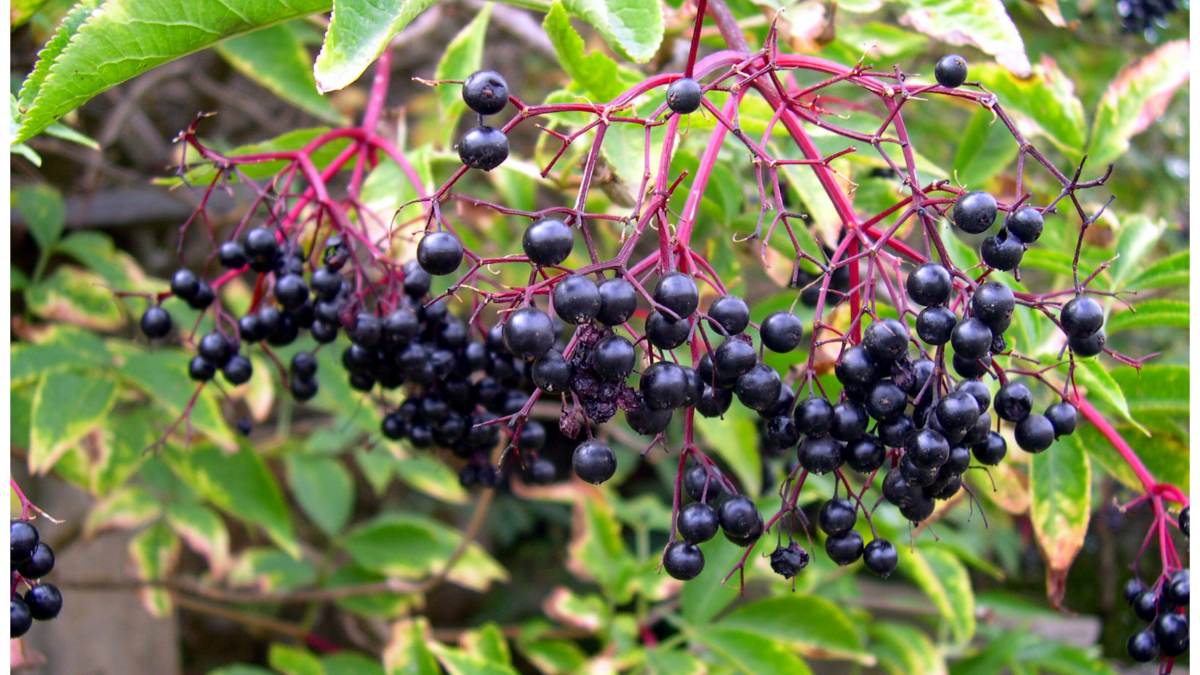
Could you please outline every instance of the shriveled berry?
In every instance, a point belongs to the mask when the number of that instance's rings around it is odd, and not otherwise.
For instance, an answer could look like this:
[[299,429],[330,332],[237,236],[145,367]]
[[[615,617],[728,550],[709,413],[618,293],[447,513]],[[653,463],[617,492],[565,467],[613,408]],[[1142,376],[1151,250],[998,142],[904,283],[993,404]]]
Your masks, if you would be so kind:
[[494,169],[504,162],[509,153],[509,145],[507,136],[500,130],[487,126],[479,126],[468,131],[459,142],[458,149],[460,159],[467,167],[487,171]]
[[770,554],[770,564],[773,571],[786,579],[790,579],[794,577],[808,565],[810,557],[807,551],[796,542],[792,540],[787,547],[779,546]]

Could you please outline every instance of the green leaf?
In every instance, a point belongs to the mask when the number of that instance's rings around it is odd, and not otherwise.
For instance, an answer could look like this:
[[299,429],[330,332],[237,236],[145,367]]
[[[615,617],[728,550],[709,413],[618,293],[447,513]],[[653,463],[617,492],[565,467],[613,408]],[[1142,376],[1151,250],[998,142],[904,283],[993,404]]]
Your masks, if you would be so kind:
[[101,425],[117,399],[117,382],[110,373],[83,373],[72,371],[46,373],[39,382],[33,397],[31,417],[31,435],[28,462],[30,473],[39,474],[49,471],[63,454],[92,430]]
[[286,460],[288,482],[293,496],[310,519],[326,534],[332,536],[338,533],[348,522],[352,511],[354,496],[353,480],[346,468],[335,458],[290,453]]
[[409,486],[441,501],[458,504],[467,503],[468,493],[462,487],[454,471],[445,463],[432,456],[414,453],[410,456],[402,459],[395,459],[384,453],[375,453],[381,457],[385,457],[397,477]]
[[285,675],[326,675],[320,660],[306,650],[277,643],[270,644],[268,655],[268,664],[275,670]]
[[[1085,148],[1087,123],[1082,104],[1075,95],[1073,83],[1049,57],[1043,57],[1029,78],[1017,78],[1010,71],[991,64],[983,64],[970,67],[970,77],[979,79],[986,88],[996,94],[1001,107],[1031,122],[1038,133],[1072,157],[1078,158]],[[1010,143],[1015,150],[1016,146],[1009,134]]]
[[516,671],[506,663],[497,663],[465,652],[461,650],[448,647],[437,642],[431,642],[430,648],[450,675],[516,675]]
[[753,675],[764,673],[786,673],[798,675],[810,674],[811,670],[782,643],[749,630],[720,627],[686,625],[685,630],[692,641],[705,645],[715,653],[724,663],[738,672]]
[[598,492],[589,491],[578,495],[575,508],[575,528],[569,549],[569,560],[568,565],[572,572],[584,578],[594,580],[610,595],[616,595],[618,589],[629,576],[635,561],[626,547],[611,503]]
[[1148,425],[1165,426],[1168,421],[1186,420],[1190,414],[1189,393],[1189,370],[1187,366],[1166,364],[1149,364],[1138,370],[1131,368],[1114,369],[1111,374],[1128,401],[1131,415]]
[[[520,650],[525,659],[534,665],[540,672],[565,675],[581,672],[587,662],[587,657],[575,643],[565,640],[532,640],[519,642]],[[664,670],[660,669],[659,672],[674,672],[686,674],[697,671]]]
[[946,675],[946,665],[939,650],[922,631],[910,625],[890,622],[871,621],[865,626],[871,639],[871,648],[877,657],[882,668],[892,675],[910,675],[914,673],[920,673],[928,675]]
[[919,545],[900,557],[899,570],[908,577],[932,600],[935,607],[948,625],[957,643],[964,644],[975,634],[975,601],[968,574],[961,562],[951,554],[935,546]]
[[[464,80],[480,68],[482,61],[484,42],[492,8],[491,3],[486,3],[473,20],[463,27],[448,45],[437,65],[435,72],[435,80]],[[461,95],[461,87],[451,84],[438,86],[436,90],[439,106],[439,123],[447,134],[453,132],[462,113],[466,107]]]
[[243,551],[236,561],[230,575],[231,582],[242,585],[251,585],[265,591],[286,591],[311,585],[316,579],[317,573],[312,564],[305,560],[294,558],[283,552],[272,548],[253,548]]
[[162,511],[162,504],[155,496],[140,487],[132,486],[116,490],[92,506],[88,512],[84,525],[84,535],[89,537],[108,528],[129,529],[136,529],[158,518]]
[[172,470],[201,496],[226,513],[248,524],[262,528],[274,543],[294,557],[299,557],[299,551],[294,535],[288,507],[275,479],[259,455],[251,448],[245,447],[233,453],[225,453],[215,447],[206,445],[185,450],[171,450],[163,454]]
[[217,52],[237,70],[275,95],[320,119],[336,124],[344,122],[343,115],[335,109],[329,99],[318,92],[311,65],[312,59],[296,31],[288,23],[269,27],[229,39],[217,45]]
[[573,15],[590,23],[610,45],[623,56],[640,63],[649,61],[656,53],[663,39],[664,27],[661,5],[658,0],[563,0],[563,6]]
[[905,0],[902,4],[908,8],[900,19],[901,23],[951,45],[971,45],[992,56],[1003,66],[1018,76],[1028,76],[1032,70],[1021,36],[1006,10],[1002,0]]
[[108,0],[93,12],[69,13],[67,20],[73,22],[51,40],[55,49],[45,49],[19,98],[24,116],[15,141],[24,141],[40,132],[57,119],[109,88],[165,63],[210,46],[223,39],[277,23],[328,9],[329,0],[263,0],[251,3],[192,2],[188,0]]
[[14,29],[24,24],[46,4],[49,0],[13,0],[10,5],[10,29]]
[[1131,310],[1114,313],[1105,324],[1105,329],[1108,336],[1133,328],[1149,327],[1164,328],[1188,328],[1190,319],[1190,305],[1187,301],[1171,300],[1149,300],[1138,304]]
[[[180,543],[178,537],[163,523],[159,522],[141,532],[130,541],[129,549],[139,580],[159,580],[167,578],[178,562]],[[146,585],[139,592],[143,604],[151,614],[157,617],[164,617],[169,613],[171,606],[170,597],[164,589]]]
[[1175,93],[1189,79],[1189,44],[1185,39],[1164,44],[1136,62],[1125,67],[1109,85],[1098,105],[1094,118],[1089,151],[1089,162],[1099,167],[1118,160],[1128,148],[1130,139],[1147,128],[1159,118]]
[[467,652],[486,661],[505,663],[511,663],[511,654],[505,637],[494,623],[487,623],[478,630],[468,631],[461,635],[460,642]]
[[271,670],[250,664],[233,664],[208,671],[208,675],[275,675]]
[[[388,576],[413,578],[422,576],[440,569],[457,548],[461,540],[461,534],[443,524],[414,514],[388,512],[350,531],[344,542],[345,549],[359,565]],[[463,586],[467,582],[458,572],[471,568],[476,578],[471,581],[471,587],[487,587],[493,581],[505,578],[504,570],[476,544],[471,544],[449,578]]]
[[383,662],[388,675],[439,675],[441,671],[433,654],[429,649],[429,645],[433,642],[427,620],[423,616],[410,620],[403,620],[392,625],[390,638],[383,652]]
[[1186,287],[1190,281],[1190,252],[1186,249],[1155,261],[1132,278],[1128,283],[1128,288],[1136,290],[1145,290],[1174,287]]
[[955,181],[964,185],[981,185],[1007,167],[1017,155],[1018,147],[1007,129],[992,112],[981,108],[975,112],[959,140],[954,160]]
[[1121,220],[1117,245],[1117,259],[1109,270],[1112,281],[1111,290],[1118,291],[1123,289],[1124,282],[1140,269],[1142,261],[1160,240],[1166,228],[1166,223],[1161,220],[1153,220],[1144,214],[1135,214]]
[[[19,129],[21,123],[20,118],[23,112],[27,110],[40,91],[49,74],[52,65],[67,47],[85,21],[89,19],[100,4],[100,0],[79,0],[64,16],[52,36],[39,52],[37,61],[32,72],[23,81],[13,111],[12,124]],[[13,128],[13,136],[15,139],[17,129]]]
[[326,92],[341,89],[356,81],[371,63],[380,55],[392,37],[406,26],[436,0],[401,0],[394,2],[374,3],[357,0],[334,0],[332,14],[322,47],[315,64],[315,78],[319,91]]
[[198,503],[189,501],[176,501],[167,505],[167,521],[171,527],[183,540],[187,546],[207,560],[210,573],[218,577],[223,576],[231,565],[229,535],[226,527],[220,516],[210,509]]
[[66,207],[59,190],[49,185],[40,183],[16,188],[12,194],[13,207],[21,216],[30,233],[44,255],[61,236],[65,223]]
[[320,658],[325,675],[384,675],[383,667],[378,660],[359,653],[347,651],[339,651]]
[[1118,413],[1126,422],[1137,427],[1148,434],[1138,421],[1131,414],[1127,400],[1121,388],[1107,368],[1096,360],[1089,360],[1077,361],[1074,375],[1078,383],[1083,385],[1090,400]]
[[31,311],[42,319],[74,324],[99,331],[110,331],[121,327],[125,322],[118,305],[113,291],[103,279],[92,273],[76,267],[65,265],[59,267],[48,277],[36,283],[26,292],[26,299]]
[[682,617],[692,625],[705,625],[740,595],[737,574],[726,583],[721,582],[732,568],[745,550],[722,537],[717,537],[699,546],[705,557],[705,565],[699,576],[684,585],[680,598]]
[[100,150],[100,146],[98,142],[90,137],[60,122],[56,122],[48,126],[43,132],[48,136],[55,137],[65,141],[86,147],[93,150]]
[[620,94],[634,75],[632,71],[618,65],[612,58],[600,51],[589,51],[582,38],[571,25],[567,9],[563,3],[555,0],[546,15],[542,25],[555,49],[560,65],[567,74],[597,100],[602,101],[611,100]]
[[94,333],[68,325],[51,326],[36,344],[20,343],[13,345],[10,375],[13,384],[30,382],[47,372],[78,368],[95,370],[111,367],[112,359],[103,342]]
[[68,256],[102,277],[109,287],[115,289],[134,288],[148,290],[149,281],[135,259],[127,253],[117,249],[111,238],[98,232],[84,231],[71,233],[56,243],[53,252]]
[[864,651],[861,637],[855,625],[845,613],[829,600],[816,596],[787,595],[760,600],[737,608],[720,620],[716,626],[740,629],[774,639],[797,649],[803,654],[809,657],[847,659],[872,666],[875,660]]
[[[410,612],[420,601],[420,597],[410,594],[404,594],[384,591],[365,595],[354,595],[338,598],[336,604],[340,609],[367,617],[375,618],[392,619]],[[388,580],[386,576],[366,569],[353,563],[341,566],[324,580],[323,587],[331,589],[347,586],[360,586],[366,584],[379,584]]]
[[762,473],[761,457],[755,444],[748,440],[756,437],[755,422],[749,411],[742,406],[731,406],[723,418],[709,418],[697,414],[694,421],[696,428],[704,439],[708,448],[722,458],[737,477],[743,492],[754,495],[761,491]]
[[1083,545],[1090,516],[1091,496],[1091,472],[1088,457],[1077,433],[1059,438],[1048,450],[1033,455],[1030,460],[1029,485],[1031,496],[1030,516],[1038,543],[1046,563],[1047,592],[1053,604],[1058,605],[1064,593],[1067,572]]

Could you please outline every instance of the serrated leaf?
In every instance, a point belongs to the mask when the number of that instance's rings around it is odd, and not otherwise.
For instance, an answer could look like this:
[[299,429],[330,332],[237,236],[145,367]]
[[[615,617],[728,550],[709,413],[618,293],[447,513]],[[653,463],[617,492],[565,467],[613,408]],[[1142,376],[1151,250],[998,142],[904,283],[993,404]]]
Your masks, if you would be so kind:
[[210,573],[219,578],[227,572],[231,564],[229,536],[226,526],[220,517],[210,509],[198,503],[187,501],[176,501],[167,505],[167,522],[189,547],[207,560]]
[[1157,260],[1134,276],[1128,283],[1129,289],[1154,289],[1187,286],[1190,280],[1190,253],[1187,249]]
[[[435,80],[464,80],[480,68],[482,62],[484,42],[492,8],[491,3],[486,3],[471,22],[464,26],[448,44],[435,70]],[[439,86],[436,91],[438,97],[440,116],[439,123],[448,135],[454,130],[459,118],[466,107],[461,95],[461,87],[451,84]]]
[[39,474],[49,471],[64,453],[93,429],[103,424],[105,417],[116,402],[118,390],[116,379],[109,373],[83,373],[72,371],[48,372],[40,380],[33,396],[31,415],[31,434],[28,461],[30,473]]
[[814,595],[788,595],[760,600],[737,608],[717,622],[718,627],[738,628],[764,636],[794,647],[803,655],[815,658],[847,659],[871,666],[875,661],[863,648],[862,639],[856,626],[845,613],[830,601]]
[[1187,301],[1169,300],[1150,300],[1137,304],[1130,310],[1114,312],[1105,324],[1105,330],[1108,336],[1133,328],[1149,327],[1166,328],[1188,328],[1190,320],[1190,305]]
[[64,16],[52,36],[38,53],[38,60],[33,70],[22,83],[14,108],[12,121],[14,138],[19,127],[21,114],[27,110],[39,92],[49,73],[51,66],[66,48],[79,29],[100,4],[100,0],[79,0]]
[[1072,434],[1058,439],[1049,449],[1032,456],[1029,477],[1031,497],[1030,516],[1038,543],[1047,566],[1046,573],[1047,593],[1055,607],[1060,604],[1064,593],[1067,572],[1083,545],[1090,516],[1091,496],[1091,479],[1090,462],[1077,434]]
[[866,627],[871,641],[870,646],[882,668],[892,675],[909,675],[916,673],[931,675],[944,675],[947,671],[945,662],[939,649],[933,644],[925,633],[910,625],[890,622],[870,621]]
[[244,447],[233,453],[225,453],[213,446],[206,445],[185,450],[173,450],[163,454],[175,474],[205,499],[229,515],[250,525],[262,528],[275,544],[295,557],[299,557],[299,550],[294,535],[289,510],[276,480],[261,458],[252,448]]
[[[328,9],[329,0],[270,0],[234,5],[217,2],[198,3],[187,0],[107,0],[97,9],[87,14],[75,30],[66,32],[63,44],[52,51],[47,50],[27,82],[28,92],[23,90],[20,99],[23,116],[15,142],[24,141],[40,132],[57,119],[109,88],[155,67],[212,45],[223,39],[277,23]],[[73,12],[67,18],[78,20],[80,16]],[[52,62],[39,72],[47,58]]]
[[12,206],[20,214],[26,227],[44,254],[61,236],[65,223],[66,207],[60,192],[50,185],[41,183],[18,187],[12,191]]
[[[163,523],[159,522],[141,532],[130,541],[129,550],[139,579],[150,581],[164,579],[172,572],[178,561],[180,546],[179,538]],[[164,589],[146,585],[139,592],[143,604],[152,615],[160,618],[166,616],[171,608],[170,596]]]
[[320,659],[305,650],[273,642],[270,646],[268,653],[268,662],[272,669],[286,675],[326,675]]
[[658,50],[663,38],[664,26],[661,6],[658,0],[563,0],[563,5],[567,11],[591,24],[609,44],[622,55],[636,62],[642,63],[650,60]]
[[[970,77],[979,79],[984,86],[995,94],[1004,109],[1016,113],[1033,124],[1040,135],[1072,157],[1079,157],[1085,148],[1087,123],[1082,104],[1076,96],[1073,83],[1048,56],[1043,56],[1029,77],[1018,78],[1006,69],[989,64],[970,67]],[[1016,145],[1009,134],[1010,145],[1016,150]]]
[[908,7],[900,19],[901,23],[951,45],[971,45],[992,56],[1003,66],[1017,75],[1023,77],[1029,75],[1032,69],[1021,36],[1001,0],[905,0],[904,5]]
[[122,326],[124,322],[113,291],[103,279],[92,273],[73,266],[60,266],[48,277],[34,284],[26,293],[26,299],[31,311],[43,319],[68,323],[99,331],[110,331]]
[[1130,139],[1147,128],[1160,117],[1176,91],[1189,79],[1190,64],[1189,45],[1185,39],[1164,44],[1136,62],[1125,67],[1109,85],[1098,105],[1094,118],[1089,151],[1089,163],[1101,167],[1116,160],[1128,149]]
[[336,124],[344,122],[343,115],[334,108],[330,100],[318,93],[312,69],[312,59],[296,31],[288,23],[269,27],[226,40],[216,45],[217,52],[238,71],[275,95],[320,119]]
[[961,562],[951,554],[935,546],[920,545],[900,557],[899,570],[914,582],[932,601],[939,613],[947,623],[957,643],[962,644],[970,640],[975,631],[975,601],[968,574]]
[[314,65],[315,77],[319,91],[327,92],[344,88],[358,79],[371,63],[377,59],[393,36],[405,27],[422,12],[433,4],[435,0],[403,0],[378,4],[353,0],[334,0],[332,13],[322,47]]
[[[598,51],[588,51],[582,38],[570,23],[569,11],[563,3],[557,0],[550,7],[542,24],[555,50],[559,63],[565,72],[597,101],[605,101],[613,99],[623,91],[626,83],[634,77],[633,72],[619,65],[610,56]],[[638,132],[644,139],[644,133]]]
[[353,479],[344,466],[334,458],[292,453],[287,456],[286,462],[288,483],[293,496],[307,515],[322,531],[331,536],[337,534],[348,522],[352,511],[354,496]]

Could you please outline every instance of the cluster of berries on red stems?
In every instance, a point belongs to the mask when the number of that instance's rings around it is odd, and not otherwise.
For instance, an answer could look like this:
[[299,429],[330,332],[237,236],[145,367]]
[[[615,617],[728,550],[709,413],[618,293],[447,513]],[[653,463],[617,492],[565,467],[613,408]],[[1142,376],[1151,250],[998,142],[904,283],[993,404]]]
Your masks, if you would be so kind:
[[1189,641],[1189,624],[1186,612],[1190,601],[1190,582],[1188,570],[1182,569],[1160,578],[1155,586],[1149,588],[1136,578],[1130,579],[1124,587],[1124,597],[1137,618],[1148,623],[1147,627],[1131,635],[1126,643],[1129,655],[1134,661],[1149,662],[1160,657],[1175,658],[1187,652]]
[[1168,28],[1168,16],[1180,9],[1180,3],[1175,0],[1115,0],[1115,10],[1121,21],[1122,30],[1131,33],[1142,33],[1149,40],[1154,40],[1158,30]]
[[[18,638],[28,632],[34,620],[43,621],[54,619],[61,612],[63,601],[62,594],[56,586],[42,579],[53,570],[55,559],[54,552],[48,544],[41,540],[37,528],[28,520],[11,520],[10,525],[10,580],[11,584],[10,601],[10,638]],[[19,592],[22,585],[27,588],[23,595]]]

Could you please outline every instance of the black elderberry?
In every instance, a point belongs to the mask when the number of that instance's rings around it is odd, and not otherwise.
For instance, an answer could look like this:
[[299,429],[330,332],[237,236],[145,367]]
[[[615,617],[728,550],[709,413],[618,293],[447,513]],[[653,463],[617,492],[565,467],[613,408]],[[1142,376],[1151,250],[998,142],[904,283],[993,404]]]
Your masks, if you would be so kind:
[[10,523],[10,561],[14,567],[29,559],[39,543],[39,533],[33,525],[25,521],[13,519]]
[[463,246],[456,236],[446,231],[436,231],[425,234],[419,242],[417,250],[417,260],[422,269],[434,276],[439,276],[453,273],[461,264],[464,254]]
[[616,458],[612,450],[602,442],[593,439],[581,443],[574,451],[572,459],[572,466],[577,476],[586,482],[599,485],[612,477],[616,469]]
[[42,621],[53,619],[58,615],[62,608],[63,600],[61,593],[57,587],[51,584],[42,582],[25,592],[24,600],[29,609],[30,614],[34,619]]
[[985,442],[992,425],[992,419],[990,414],[985,409],[978,417],[963,437],[962,442],[967,445],[973,445]]
[[1022,206],[1008,216],[1005,223],[1007,230],[1024,244],[1032,244],[1039,238],[1043,230],[1044,222],[1042,214],[1035,208],[1031,206]]
[[25,579],[38,579],[52,571],[55,563],[55,557],[52,548],[44,542],[39,542],[28,559],[17,566],[17,570]]
[[676,541],[667,546],[663,556],[663,567],[671,577],[684,581],[695,578],[702,570],[704,566],[704,558],[701,549],[694,544],[680,541]]
[[775,369],[763,364],[758,364],[738,378],[734,388],[735,393],[742,404],[751,409],[760,412],[767,410],[777,402],[782,386],[781,378]]
[[525,253],[533,263],[540,265],[557,265],[565,260],[571,252],[574,244],[573,230],[562,221],[555,218],[545,218],[530,225],[525,231],[522,242],[523,248]]
[[729,408],[732,402],[733,394],[732,390],[724,388],[715,388],[705,383],[702,394],[696,405],[696,409],[702,416],[710,418],[721,417]]
[[916,329],[918,337],[927,344],[934,346],[943,345],[951,339],[953,331],[957,323],[957,316],[948,308],[941,306],[926,307],[918,315],[916,323]]
[[695,79],[685,77],[676,80],[669,85],[666,95],[666,99],[669,109],[678,114],[689,114],[695,111],[700,107],[702,95],[702,89],[700,85]]
[[865,432],[869,421],[867,411],[863,405],[849,400],[840,403],[833,407],[830,433],[835,439],[843,441],[852,441],[861,437]]
[[790,579],[794,577],[808,565],[810,557],[807,551],[793,540],[787,547],[779,546],[770,554],[770,564],[773,571],[786,579]]
[[878,423],[876,430],[880,441],[889,447],[902,447],[908,436],[916,429],[911,417],[902,416],[890,421]]
[[889,364],[901,358],[907,350],[909,336],[907,326],[898,320],[889,318],[871,324],[864,333],[862,344],[875,362],[879,364]]
[[600,295],[600,309],[596,317],[601,323],[611,326],[619,325],[628,320],[635,310],[637,305],[637,292],[633,285],[625,279],[619,278],[613,278],[602,282],[598,288]]
[[822,531],[831,536],[841,535],[851,530],[857,519],[855,503],[847,499],[834,499],[827,500],[821,507],[818,514],[818,524]]
[[695,283],[691,276],[680,272],[672,272],[661,277],[655,289],[653,296],[656,303],[674,313],[677,317],[682,318],[688,317],[696,311],[699,301],[699,294]]
[[155,339],[164,337],[170,333],[173,323],[171,316],[166,310],[159,306],[155,305],[148,308],[143,314],[140,320],[140,327],[143,333],[147,338]]
[[886,456],[884,447],[876,438],[865,436],[847,444],[843,449],[843,460],[852,468],[861,473],[869,473],[880,468],[885,460]]
[[931,429],[922,429],[910,436],[905,446],[906,450],[906,457],[910,457],[917,466],[924,468],[937,468],[945,463],[949,455],[949,444],[945,437],[940,433]]
[[799,445],[797,454],[799,462],[807,471],[817,474],[824,474],[836,470],[842,463],[842,444],[828,436],[807,436]]
[[479,126],[470,130],[463,136],[458,145],[458,152],[461,161],[470,168],[491,171],[504,162],[509,153],[509,145],[507,136],[500,130],[487,126]]
[[979,358],[970,358],[959,354],[955,354],[952,360],[952,364],[955,371],[958,375],[964,378],[977,378],[987,373],[987,365],[983,359]]
[[840,535],[828,537],[825,542],[825,549],[831,560],[837,564],[842,566],[851,564],[861,558],[864,548],[863,539],[857,531],[851,530]]
[[722,480],[720,471],[715,468],[707,468],[701,464],[693,464],[686,472],[684,476],[684,487],[690,497],[696,502],[713,503],[726,493]]
[[884,422],[895,420],[903,415],[907,402],[906,394],[893,382],[884,380],[874,385],[869,391],[866,402],[866,408],[869,415],[877,421]]
[[906,280],[906,289],[910,298],[919,305],[930,306],[942,305],[948,301],[953,288],[951,275],[947,268],[942,265],[930,262],[922,264],[911,273]]
[[22,637],[30,628],[33,620],[28,606],[19,595],[13,594],[10,600],[10,637],[15,638]]
[[991,194],[981,191],[975,191],[963,195],[957,200],[953,208],[953,222],[959,229],[971,234],[979,234],[988,230],[994,222],[997,214],[997,204],[995,199]]
[[576,274],[570,274],[556,284],[552,293],[554,310],[562,320],[572,324],[579,324],[587,322],[596,316],[600,309],[600,297],[598,289],[595,283],[587,277]]
[[1137,599],[1146,589],[1145,585],[1137,578],[1132,578],[1126,582],[1123,588],[1123,596],[1127,604],[1132,605]]
[[462,88],[462,98],[469,108],[481,115],[491,115],[501,112],[508,103],[508,87],[505,79],[497,72],[490,70],[482,70],[471,74],[465,81]]
[[1163,601],[1172,607],[1188,607],[1190,600],[1190,574],[1188,570],[1179,570],[1173,574],[1163,586],[1162,593]]
[[1158,599],[1156,593],[1151,589],[1147,589],[1137,596],[1132,604],[1134,614],[1140,619],[1144,621],[1152,621],[1158,613]]
[[557,472],[554,463],[548,459],[543,457],[537,457],[530,464],[526,474],[531,483],[539,485],[547,485],[553,483],[557,477]]
[[216,366],[202,356],[196,355],[189,361],[189,377],[194,380],[202,382],[206,382],[212,379],[216,371]]
[[673,412],[670,408],[658,410],[653,409],[644,403],[644,398],[643,403],[637,407],[625,412],[626,421],[630,428],[639,434],[646,436],[654,436],[666,430],[673,416]]
[[998,233],[985,239],[980,248],[980,254],[984,263],[995,269],[1003,271],[1010,271],[1018,267],[1023,257],[1025,251],[1024,246],[1020,240],[1009,232],[1006,228],[1002,228]]
[[839,381],[845,386],[865,389],[878,379],[878,367],[862,345],[856,345],[844,351],[835,366],[835,373]]
[[686,318],[675,320],[660,312],[654,311],[648,314],[645,323],[645,335],[652,345],[665,350],[669,350],[679,346],[686,342],[691,330],[690,320]]
[[304,402],[312,399],[317,394],[319,387],[316,379],[290,378],[290,390],[293,396],[297,401]]
[[704,392],[704,383],[699,374],[695,369],[681,365],[680,367],[684,373],[686,385],[685,388],[685,398],[682,407],[691,407],[698,404]]
[[635,364],[636,354],[634,347],[626,338],[616,335],[611,335],[601,339],[591,351],[591,364],[594,371],[602,378],[613,380],[623,380],[631,373]]
[[983,322],[995,333],[1001,333],[1009,326],[1015,305],[1015,300],[1012,290],[1003,284],[995,281],[989,281],[980,285],[975,291],[972,298],[971,305],[973,316]]
[[960,475],[964,473],[969,467],[971,455],[967,447],[962,445],[956,445],[951,447],[946,461],[939,470],[947,474]]
[[715,299],[711,304],[707,312],[709,323],[715,331],[724,336],[731,336],[739,334],[748,326],[750,315],[749,309],[745,301],[735,296],[727,295]]
[[1148,628],[1131,635],[1127,642],[1127,651],[1131,659],[1138,662],[1149,662],[1157,658],[1159,654],[1159,647],[1153,629]]
[[738,545],[746,545],[761,535],[764,526],[762,518],[754,504],[749,498],[743,495],[734,495],[720,504],[718,511],[719,520],[722,531],[728,539]]
[[1095,334],[1103,326],[1104,314],[1101,305],[1089,296],[1080,295],[1065,303],[1060,313],[1060,323],[1064,332],[1069,338],[1082,339]]
[[348,335],[353,342],[367,348],[373,348],[379,344],[383,336],[383,325],[379,318],[370,313],[360,312],[355,316],[353,325],[348,331]]
[[1014,430],[1014,436],[1018,446],[1028,452],[1040,452],[1050,447],[1055,437],[1055,428],[1052,422],[1045,416],[1038,414],[1029,414],[1017,424]]
[[936,406],[936,412],[937,420],[945,430],[950,431],[954,436],[963,433],[977,421],[981,412],[980,407],[976,399],[969,392],[955,391],[942,398]]
[[882,578],[888,578],[897,567],[898,563],[898,551],[892,543],[884,539],[877,538],[868,543],[863,552],[864,566],[873,573]]
[[397,412],[392,412],[384,416],[381,425],[381,432],[387,438],[394,440],[398,440],[404,438],[408,431],[409,427],[409,423]]
[[572,374],[572,367],[557,350],[550,350],[540,358],[534,361],[531,371],[531,376],[535,385],[547,393],[553,395],[564,394],[569,390]]
[[1081,338],[1071,337],[1068,340],[1068,344],[1072,352],[1076,358],[1089,358],[1100,354],[1104,349],[1106,342],[1106,333],[1102,330],[1098,330],[1090,335]]
[[225,336],[216,332],[211,332],[202,337],[198,345],[198,354],[213,364],[219,366],[223,365],[236,351]]
[[715,351],[712,361],[719,382],[731,382],[754,367],[757,362],[757,355],[752,345],[744,340],[736,338],[727,338]]
[[333,300],[339,295],[342,287],[342,277],[328,267],[322,266],[313,271],[311,278],[311,284],[314,292],[319,299],[328,301]]
[[786,414],[770,417],[766,424],[765,437],[770,446],[779,449],[788,448],[799,442],[800,435],[792,418]]
[[981,411],[986,411],[991,403],[991,394],[988,387],[983,381],[976,379],[968,379],[961,382],[957,388],[957,391],[963,392],[972,396],[976,401]]
[[244,249],[250,259],[252,269],[258,272],[265,272],[270,271],[274,268],[276,260],[279,255],[279,245],[275,230],[267,227],[257,227],[248,231],[246,235]]
[[536,359],[547,353],[554,344],[555,336],[553,323],[548,315],[534,307],[523,307],[511,313],[503,325],[503,340],[508,349],[516,356],[526,359]]
[[1016,423],[1026,418],[1031,412],[1033,403],[1032,393],[1027,385],[1023,381],[1015,380],[1004,384],[997,392],[994,402],[994,408],[1001,419]]
[[714,537],[719,527],[717,512],[710,506],[699,502],[695,502],[682,508],[677,518],[677,528],[680,535],[687,543],[697,544],[707,541]]
[[190,270],[182,267],[173,274],[170,285],[171,292],[176,296],[190,304],[192,300],[197,294],[200,288],[200,280],[195,273]]
[[1045,415],[1050,421],[1053,426],[1055,438],[1073,433],[1077,424],[1077,410],[1075,406],[1066,401],[1062,401],[1049,406],[1045,412]]
[[285,274],[277,279],[274,290],[275,297],[283,308],[290,310],[298,308],[308,299],[309,290],[302,277],[297,274]]
[[404,265],[404,278],[403,283],[405,292],[409,297],[416,298],[420,298],[426,295],[430,290],[432,283],[432,278],[430,274],[424,270],[416,260],[411,260]]
[[682,368],[676,364],[663,361],[659,361],[646,368],[641,375],[640,384],[640,390],[648,407],[654,410],[665,410],[680,407],[686,398],[687,394],[687,381],[686,376]]
[[235,241],[227,241],[222,243],[218,250],[218,258],[222,267],[229,269],[239,269],[245,266],[248,262],[248,258],[242,245]]
[[1184,506],[1181,510],[1178,518],[1179,526],[1185,537],[1190,537],[1189,531],[1190,525],[1190,515],[1189,506]]
[[976,317],[970,317],[958,323],[951,332],[951,343],[955,351],[956,356],[961,356],[966,359],[980,359],[988,354],[991,346],[993,336],[991,331],[985,323]]
[[964,58],[956,54],[948,54],[939,59],[934,70],[936,80],[942,87],[955,88],[963,84],[967,78],[968,66]]
[[251,361],[247,358],[239,354],[235,354],[229,358],[222,368],[222,372],[225,379],[231,384],[237,386],[245,383],[252,377],[253,369]]
[[[373,389],[376,383],[375,379],[370,373],[362,372],[351,372],[348,379],[350,387],[358,391],[368,392]],[[293,394],[296,392],[293,388]]]
[[803,335],[803,324],[800,318],[791,312],[777,311],[767,316],[761,324],[760,335],[763,345],[772,351],[783,353],[791,351],[800,345]]
[[831,427],[833,419],[833,407],[825,398],[813,397],[803,401],[797,405],[794,413],[794,417],[799,433],[806,435],[819,435],[827,433]]

